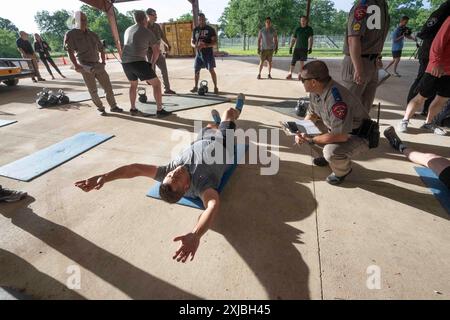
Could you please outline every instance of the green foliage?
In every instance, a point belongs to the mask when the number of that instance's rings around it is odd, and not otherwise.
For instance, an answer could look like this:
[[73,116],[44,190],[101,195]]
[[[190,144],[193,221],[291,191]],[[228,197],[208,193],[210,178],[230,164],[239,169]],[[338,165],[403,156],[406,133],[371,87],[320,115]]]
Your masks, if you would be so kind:
[[12,31],[4,29],[0,29],[0,57],[3,58],[14,58],[19,57],[21,56],[16,46],[17,33],[14,31]]
[[[64,9],[53,12],[55,13],[50,13],[46,10],[37,12],[35,16],[35,21],[37,24],[42,36],[45,41],[47,41],[54,51],[61,51],[63,46],[63,40],[65,34],[69,29],[67,22],[70,18],[72,14]],[[31,36],[30,40],[33,38]]]
[[175,20],[177,22],[186,22],[193,21],[193,16],[191,12],[187,12],[189,13],[186,13],[182,15]]
[[0,29],[8,30],[13,32],[17,32],[19,31],[18,29],[10,20],[3,18],[0,17]]
[[[86,14],[88,21],[88,28],[92,31],[96,33],[102,40],[106,40],[106,43],[109,48],[115,46],[114,40],[109,23],[108,17],[105,13],[90,6],[86,5],[82,5],[80,10]],[[118,12],[116,8],[115,11],[118,29],[121,42],[123,42],[123,37],[125,30],[129,27],[134,24],[133,11],[130,11],[125,14]]]

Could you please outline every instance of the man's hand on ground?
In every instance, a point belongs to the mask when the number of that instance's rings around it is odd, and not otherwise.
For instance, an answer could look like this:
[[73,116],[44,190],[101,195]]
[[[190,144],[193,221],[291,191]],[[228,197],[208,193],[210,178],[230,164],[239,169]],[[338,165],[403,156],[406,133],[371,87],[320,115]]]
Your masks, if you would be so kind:
[[86,180],[82,180],[75,183],[75,186],[80,188],[81,189],[86,192],[88,192],[94,189],[98,190],[102,188],[105,182],[105,176],[103,175],[99,175],[93,177]]
[[198,248],[200,239],[196,234],[192,233],[188,233],[188,234],[174,238],[174,242],[178,241],[182,241],[181,242],[180,246],[173,257],[174,260],[175,258],[178,262],[182,261],[181,262],[185,263],[187,259],[191,256],[191,261],[193,260],[196,252]]

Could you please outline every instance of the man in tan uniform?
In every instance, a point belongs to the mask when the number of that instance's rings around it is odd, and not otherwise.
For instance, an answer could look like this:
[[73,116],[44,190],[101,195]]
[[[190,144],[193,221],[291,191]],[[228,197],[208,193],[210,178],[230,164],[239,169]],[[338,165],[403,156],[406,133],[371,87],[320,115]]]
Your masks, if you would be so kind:
[[[163,32],[159,24],[156,23],[157,18],[157,14],[155,10],[151,8],[147,8],[146,12],[148,19],[148,24],[147,28],[151,31],[159,42],[162,40],[169,46],[169,52],[170,48],[169,42]],[[170,85],[167,66],[165,57],[161,54],[160,54],[156,63],[162,74],[164,86],[164,94],[176,94],[176,91],[171,90]],[[150,46],[148,53],[148,61],[151,61],[151,57],[153,53]]]
[[[98,36],[87,28],[87,18],[85,14],[79,11],[75,13],[75,19],[77,22],[77,27],[67,32],[64,41],[65,47],[69,54],[70,59],[74,66],[76,71],[82,74],[85,83],[89,91],[91,98],[101,115],[106,115],[105,109],[102,102],[99,97],[96,83],[96,79],[104,89],[111,112],[122,112],[123,110],[117,106],[109,76],[105,69],[105,54],[103,45]],[[99,62],[99,52],[101,56],[101,62]]]
[[314,61],[305,65],[301,73],[301,80],[305,88],[305,91],[310,93],[310,103],[305,120],[311,120],[315,122],[320,118],[325,126],[328,128],[328,132],[317,136],[311,137],[303,133],[298,133],[295,139],[297,144],[308,143],[316,149],[321,149],[317,146],[323,147],[323,157],[314,158],[314,164],[318,166],[324,166],[328,165],[332,168],[333,173],[327,177],[327,182],[333,185],[337,185],[343,182],[346,176],[351,173],[351,158],[356,155],[369,149],[369,140],[358,136],[364,119],[371,119],[359,100],[348,90],[330,77],[328,68],[323,61]]
[[342,78],[344,86],[360,99],[366,110],[370,112],[374,99],[378,83],[378,68],[381,62],[381,55],[386,37],[388,33],[390,20],[389,17],[387,4],[385,0],[360,0],[352,8],[349,14],[346,38],[344,45],[344,52],[345,56],[342,71]]

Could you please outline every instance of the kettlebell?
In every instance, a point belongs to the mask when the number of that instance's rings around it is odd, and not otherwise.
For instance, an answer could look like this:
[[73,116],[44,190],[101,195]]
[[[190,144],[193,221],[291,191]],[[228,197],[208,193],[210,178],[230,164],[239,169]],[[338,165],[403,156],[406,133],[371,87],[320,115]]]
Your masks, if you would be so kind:
[[146,91],[145,88],[139,88],[138,91],[139,99],[138,97],[139,102],[144,103],[148,102],[147,101]]
[[49,89],[45,88],[42,91],[37,94],[38,98],[37,97],[36,102],[39,106],[39,108],[43,108],[47,106],[48,106],[49,102],[48,103],[49,95]]
[[305,117],[309,105],[309,101],[305,98],[300,98],[297,102],[297,104],[295,108],[296,115],[300,117]]
[[58,95],[57,93],[58,100],[58,104],[68,104],[70,101],[69,97],[65,95],[65,94],[64,90],[60,89],[59,91],[58,89]]
[[55,95],[51,90],[49,93],[48,101],[48,105],[53,106],[57,105],[59,101],[59,97]]
[[205,80],[204,80],[200,82],[200,85],[198,91],[198,95],[203,96],[208,93],[208,82]]

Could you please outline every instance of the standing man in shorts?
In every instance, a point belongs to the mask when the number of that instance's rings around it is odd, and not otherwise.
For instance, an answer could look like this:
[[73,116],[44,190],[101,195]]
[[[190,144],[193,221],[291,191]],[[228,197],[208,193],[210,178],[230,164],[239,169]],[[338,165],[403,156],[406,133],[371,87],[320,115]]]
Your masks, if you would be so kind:
[[272,26],[271,18],[267,17],[265,20],[265,27],[259,31],[258,40],[258,53],[260,56],[259,75],[258,73],[257,79],[261,79],[261,72],[263,68],[265,60],[267,61],[269,66],[269,71],[268,78],[272,80],[271,74],[273,53],[277,54],[278,48],[278,43],[277,32]]
[[404,42],[405,38],[412,39],[410,40],[416,41],[415,37],[411,33],[411,29],[407,27],[409,20],[409,16],[403,16],[400,20],[399,24],[392,34],[392,53],[393,61],[385,68],[386,72],[392,64],[394,67],[394,71],[393,75],[400,78],[400,74],[396,71],[402,55],[402,50],[404,46]]
[[193,31],[191,42],[191,46],[196,49],[196,54],[194,66],[195,72],[195,84],[191,92],[196,93],[198,90],[198,84],[200,76],[200,70],[205,67],[210,72],[214,85],[214,94],[218,94],[219,90],[217,86],[217,76],[215,72],[215,68],[216,66],[213,49],[217,42],[217,35],[215,29],[206,24],[206,16],[201,12],[198,17],[199,25]]
[[417,109],[422,106],[426,100],[437,94],[430,105],[426,121],[421,128],[439,135],[446,135],[446,131],[439,127],[433,123],[434,117],[439,113],[450,98],[450,17],[447,17],[433,41],[430,51],[429,62],[425,73],[418,86],[418,94],[408,103],[405,115],[403,119],[398,125],[398,131],[403,132],[407,132],[409,120],[414,114]]
[[[138,85],[138,80],[145,81],[153,87],[153,93],[157,107],[157,116],[165,116],[171,113],[163,109],[162,102],[162,93],[161,84],[155,73],[155,66],[160,53],[159,48],[159,42],[152,32],[147,27],[148,20],[145,12],[137,9],[134,13],[135,24],[126,30],[124,36],[124,45],[122,59],[122,67],[130,83],[129,97],[131,106],[129,111],[133,115],[137,115],[139,112],[135,105]],[[147,62],[147,53],[150,47],[152,50],[151,62]]]
[[307,60],[308,56],[312,51],[313,41],[313,37],[314,33],[312,28],[308,24],[308,18],[305,16],[300,16],[300,26],[296,28],[293,34],[290,46],[289,53],[292,54],[293,49],[295,45],[295,47],[290,68],[289,73],[286,78],[288,80],[292,79],[292,73],[294,70],[297,62],[300,61],[299,81],[300,79],[300,74],[303,69],[304,63]]

